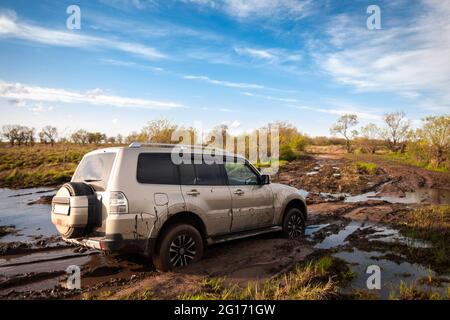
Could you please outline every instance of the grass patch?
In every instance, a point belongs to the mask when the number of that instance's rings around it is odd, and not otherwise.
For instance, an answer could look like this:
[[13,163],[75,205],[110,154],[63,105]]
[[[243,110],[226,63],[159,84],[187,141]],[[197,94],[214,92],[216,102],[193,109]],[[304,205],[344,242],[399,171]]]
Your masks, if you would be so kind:
[[130,293],[132,294],[123,295],[118,298],[120,300],[149,300],[156,299],[153,292],[152,291],[148,289],[144,289],[144,290],[137,291]]
[[100,147],[95,145],[57,144],[53,146],[37,144],[33,146],[20,146],[11,147],[8,145],[0,144],[0,187],[20,188],[57,185],[69,181],[73,173],[84,154]]
[[450,299],[450,287],[447,291],[447,295],[441,295],[440,293],[434,292],[430,290],[425,290],[421,288],[414,283],[409,285],[402,281],[400,283],[399,290],[398,294],[393,292],[391,293],[389,298],[392,300],[446,300]]
[[293,270],[263,283],[250,283],[244,287],[236,285],[228,285],[225,278],[205,278],[200,285],[200,289],[192,294],[185,294],[178,297],[181,299],[200,300],[209,299],[230,300],[265,300],[270,299],[283,300],[288,299],[311,300],[338,299],[341,295],[339,290],[343,286],[354,276],[344,261],[330,256],[325,256],[309,262],[297,265]]
[[437,167],[426,161],[419,161],[415,159],[406,153],[387,153],[387,154],[380,156],[382,157],[389,160],[393,160],[399,162],[403,164],[407,164],[427,169],[428,170],[439,172],[449,172],[448,168],[444,167]]
[[414,210],[408,213],[405,218],[405,222],[397,226],[402,234],[411,238],[428,241],[432,244],[432,248],[427,248],[423,250],[425,259],[432,262],[437,271],[442,272],[450,272],[450,205],[428,205]]
[[379,167],[375,164],[370,162],[359,161],[355,163],[356,170],[361,174],[369,174],[373,175],[377,173]]

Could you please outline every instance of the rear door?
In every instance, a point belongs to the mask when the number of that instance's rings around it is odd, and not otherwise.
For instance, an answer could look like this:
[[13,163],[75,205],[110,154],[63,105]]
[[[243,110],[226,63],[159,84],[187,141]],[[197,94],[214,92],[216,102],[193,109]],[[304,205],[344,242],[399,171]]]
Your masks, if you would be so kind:
[[267,227],[272,225],[274,217],[273,194],[269,185],[260,185],[259,173],[245,161],[236,161],[236,159],[227,159],[224,166],[228,180],[232,199],[232,209],[233,215],[231,232],[235,232],[255,229]]
[[200,164],[183,164],[179,165],[181,187],[187,210],[201,215],[206,227],[209,236],[225,234],[230,232],[232,215],[231,208],[231,195],[225,179],[224,173],[223,164],[208,164],[202,163]]

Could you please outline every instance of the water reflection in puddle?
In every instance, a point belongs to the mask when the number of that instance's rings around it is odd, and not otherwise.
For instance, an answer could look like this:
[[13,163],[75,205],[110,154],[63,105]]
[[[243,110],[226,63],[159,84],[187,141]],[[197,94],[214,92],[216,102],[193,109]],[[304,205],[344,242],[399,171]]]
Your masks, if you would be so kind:
[[[360,289],[369,291],[367,288],[366,282],[370,274],[366,273],[367,267],[371,265],[376,265],[380,267],[381,271],[381,280],[382,286],[381,290],[371,290],[370,292],[375,294],[383,299],[388,299],[391,293],[398,294],[400,284],[402,281],[409,285],[414,283],[422,290],[431,290],[445,296],[447,295],[447,285],[441,287],[437,286],[417,285],[418,280],[429,276],[436,277],[435,272],[419,264],[404,262],[399,263],[382,258],[385,253],[374,251],[365,251],[354,248],[350,249],[343,247],[348,243],[346,238],[358,230],[363,230],[372,229],[368,233],[363,236],[370,241],[394,242],[408,245],[410,247],[417,247],[421,248],[430,247],[430,243],[406,237],[400,234],[399,231],[390,227],[369,222],[352,221],[337,233],[328,236],[321,242],[314,246],[319,249],[331,249],[335,248],[340,250],[331,255],[342,259],[349,263],[351,269],[354,273],[355,277],[348,286],[344,289],[344,293],[350,293],[352,289]],[[318,231],[330,225],[328,224],[310,226],[306,230],[305,235],[310,238]]]
[[[423,266],[418,264],[413,264],[406,262],[397,263],[392,261],[380,258],[384,254],[374,251],[367,252],[354,249],[352,252],[343,251],[333,254],[333,256],[343,259],[351,264],[350,268],[354,272],[355,277],[348,286],[344,289],[344,293],[349,293],[354,289],[362,289],[377,295],[382,299],[388,299],[392,293],[398,295],[401,281],[408,285],[415,283],[421,289],[427,291],[437,292],[444,296],[447,296],[447,286],[440,287],[436,286],[418,285],[417,280],[425,278],[429,276],[437,276],[434,272]],[[380,267],[381,271],[381,290],[367,290],[367,280],[370,275],[366,273],[367,269],[371,265],[376,265]]]
[[29,202],[37,200],[42,196],[55,194],[55,190],[51,190],[51,188],[38,188],[11,190],[11,189],[0,188],[0,225],[13,225],[19,231],[14,234],[9,234],[0,238],[0,242],[27,241],[33,240],[30,237],[38,235],[50,236],[58,234],[56,229],[51,222],[50,213],[50,205],[40,204],[28,205]]
[[346,197],[345,202],[351,203],[372,200],[377,200],[386,201],[390,203],[399,203],[408,204],[419,203],[442,204],[450,204],[450,190],[446,189],[419,188],[413,192],[405,192],[405,197],[387,196],[377,196],[377,192],[373,191],[359,195]]
[[333,234],[327,237],[321,242],[315,246],[315,248],[322,249],[328,249],[342,245],[346,244],[346,238],[355,231],[362,226],[362,223],[357,221],[351,221],[345,228],[341,230],[336,234]]

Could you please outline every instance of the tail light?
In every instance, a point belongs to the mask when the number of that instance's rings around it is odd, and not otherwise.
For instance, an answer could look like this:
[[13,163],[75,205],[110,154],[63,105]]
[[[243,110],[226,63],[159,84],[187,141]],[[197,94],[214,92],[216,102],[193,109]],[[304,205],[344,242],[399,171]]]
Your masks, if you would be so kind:
[[124,214],[128,213],[128,202],[126,197],[124,193],[122,192],[116,191],[112,191],[114,192],[110,192],[109,209],[109,213],[118,214]]

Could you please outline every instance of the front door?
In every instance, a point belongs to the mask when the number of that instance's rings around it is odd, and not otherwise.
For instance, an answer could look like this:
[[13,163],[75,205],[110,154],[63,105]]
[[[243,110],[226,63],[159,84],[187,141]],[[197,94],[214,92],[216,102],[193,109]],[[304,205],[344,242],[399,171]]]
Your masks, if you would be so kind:
[[269,185],[261,185],[259,175],[248,163],[228,160],[225,164],[225,169],[228,179],[228,183],[230,188],[232,201],[232,210],[233,214],[231,232],[236,232],[261,228],[272,226],[274,218],[273,195],[272,191]]

